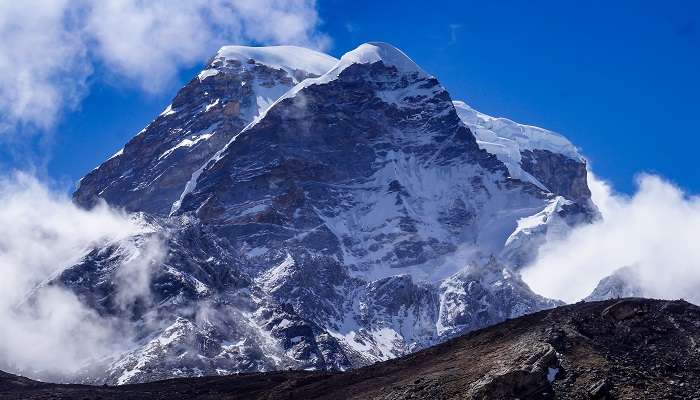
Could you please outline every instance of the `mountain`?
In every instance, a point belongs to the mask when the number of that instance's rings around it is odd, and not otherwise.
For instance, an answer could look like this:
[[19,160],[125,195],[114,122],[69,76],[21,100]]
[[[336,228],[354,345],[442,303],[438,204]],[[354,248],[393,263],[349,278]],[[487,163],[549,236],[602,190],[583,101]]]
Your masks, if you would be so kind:
[[500,399],[509,398],[532,399],[689,399],[696,398],[700,380],[700,356],[695,345],[700,339],[700,308],[683,301],[665,301],[629,298],[589,303],[583,302],[525,316],[473,332],[411,355],[343,373],[293,371],[234,375],[223,377],[185,378],[141,384],[112,387],[45,384],[6,374],[0,374],[0,398],[42,399],[47,398],[78,399],[273,399],[292,398],[315,399],[465,399]]
[[233,45],[222,48],[204,70],[179,92],[170,106],[119,152],[82,179],[73,199],[86,208],[103,201],[141,215],[152,227],[145,233],[93,249],[47,284],[67,288],[98,314],[130,325],[134,342],[128,349],[95,362],[63,380],[96,383],[125,384],[174,377],[292,369],[345,370],[409,354],[463,333],[562,303],[534,294],[517,274],[543,242],[598,217],[585,180],[586,163],[569,141],[555,133],[478,113],[461,102],[455,102],[443,86],[398,49],[384,43],[366,43],[338,59],[297,47],[247,48]]
[[589,296],[584,299],[587,301],[591,301],[611,299],[626,297],[640,297],[646,294],[642,286],[638,272],[634,267],[624,267],[614,271],[611,275],[602,279],[594,289]]

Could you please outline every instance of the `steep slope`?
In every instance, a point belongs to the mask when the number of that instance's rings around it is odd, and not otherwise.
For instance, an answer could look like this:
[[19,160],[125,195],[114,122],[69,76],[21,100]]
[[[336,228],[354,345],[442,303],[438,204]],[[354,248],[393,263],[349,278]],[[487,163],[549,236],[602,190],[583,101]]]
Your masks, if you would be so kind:
[[[590,191],[586,184],[586,175],[585,160],[570,141],[560,135],[542,128],[520,124],[504,118],[498,118],[487,115],[475,110],[462,101],[455,101],[454,105],[459,116],[475,135],[478,146],[495,155],[507,166],[511,177],[531,182],[555,194],[563,196],[575,201],[590,199]],[[558,166],[560,170],[555,174],[553,169]]]
[[192,174],[217,151],[280,96],[303,79],[323,74],[338,61],[332,57],[300,47],[282,46],[260,48],[237,46],[226,46],[221,49],[202,72],[178,92],[170,106],[111,158],[83,178],[74,195],[76,203],[89,207],[99,198],[106,200],[109,204],[122,207],[130,211],[142,211],[166,216],[184,189]]
[[562,238],[574,225],[591,222],[599,217],[597,210],[591,199],[591,193],[587,185],[587,169],[585,159],[571,142],[559,134],[537,127],[517,123],[505,118],[498,118],[487,115],[475,110],[462,101],[455,101],[454,105],[460,118],[475,135],[479,147],[494,155],[507,166],[509,175],[513,178],[532,183],[543,190],[556,195],[544,209],[537,213],[519,220],[517,228],[508,238],[502,257],[515,267],[521,267],[533,260],[539,247],[546,241]]
[[700,384],[700,355],[695,347],[700,337],[700,308],[685,302],[636,299],[575,304],[518,318],[455,339],[412,355],[344,373],[282,372],[173,380],[117,387],[64,386],[44,384],[8,375],[0,375],[0,398],[42,399],[46,398],[83,399],[101,398],[158,399],[273,399],[292,398],[315,399],[465,399],[499,399],[510,398],[531,399],[626,399],[695,398]]
[[[158,231],[94,250],[50,283],[68,288],[101,315],[127,321],[136,334],[133,349],[99,361],[67,380],[100,383],[134,383],[174,376],[193,376],[287,369],[344,370],[404,355],[463,333],[561,303],[533,294],[516,271],[549,236],[596,217],[584,182],[557,179],[557,171],[585,171],[585,160],[519,139],[520,167],[530,178],[512,173],[513,164],[485,146],[456,108],[446,89],[399,50],[382,42],[361,45],[331,65],[331,58],[298,48],[259,49],[224,47],[210,65],[178,95],[171,109],[130,142],[120,156],[111,159],[83,179],[74,199],[85,206],[101,198],[113,205],[147,211]],[[137,259],[148,276],[146,290],[134,294],[115,286],[126,270],[133,270]],[[196,144],[173,147],[183,140],[179,126],[228,126]],[[510,137],[515,123],[486,127],[504,137]],[[327,70],[295,85],[301,69]],[[165,176],[178,175],[167,188],[152,177]],[[261,86],[285,92],[261,99]],[[523,162],[528,150],[537,156],[536,167]],[[229,105],[214,113],[223,100]],[[532,142],[544,142],[533,133]]]
[[[318,79],[305,82],[276,102],[260,121],[244,130],[202,172],[193,191],[184,198],[181,213],[195,211],[198,218],[221,229],[256,228],[256,241],[247,241],[253,249],[262,244],[275,248],[289,240],[325,254],[342,253],[342,261],[360,271],[382,267],[396,268],[422,264],[454,250],[459,242],[473,244],[486,253],[495,253],[513,230],[513,221],[540,209],[548,195],[529,184],[508,179],[502,163],[478,147],[474,137],[458,118],[448,94],[435,78],[425,74],[404,55],[392,53],[388,62],[374,60],[376,45],[365,45],[345,55],[337,67]],[[389,46],[381,45],[382,52],[389,52]],[[518,208],[510,206],[507,202],[518,203]]]

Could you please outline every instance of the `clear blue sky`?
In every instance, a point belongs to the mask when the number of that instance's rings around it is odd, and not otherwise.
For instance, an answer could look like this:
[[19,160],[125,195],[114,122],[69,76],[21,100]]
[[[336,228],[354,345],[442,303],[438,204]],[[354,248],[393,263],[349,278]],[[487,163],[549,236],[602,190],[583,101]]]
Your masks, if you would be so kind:
[[[700,193],[700,169],[697,157],[700,140],[700,2],[692,1],[580,1],[454,1],[450,2],[364,1],[319,0],[318,6],[323,23],[319,28],[332,38],[331,54],[338,56],[366,41],[387,41],[399,47],[425,69],[437,76],[455,99],[461,99],[483,112],[561,132],[582,149],[598,175],[612,182],[617,190],[630,192],[634,189],[633,178],[637,172],[655,172],[694,193]],[[49,143],[34,142],[25,146],[41,158],[50,157],[45,167],[51,177],[63,181],[74,181],[111,155],[161,111],[177,90],[177,85],[158,95],[146,94],[100,75],[99,68],[94,77],[90,93],[83,101],[80,109],[65,115]],[[11,165],[22,156],[7,148],[0,150],[0,160]],[[201,66],[180,73],[181,84],[190,79]]]

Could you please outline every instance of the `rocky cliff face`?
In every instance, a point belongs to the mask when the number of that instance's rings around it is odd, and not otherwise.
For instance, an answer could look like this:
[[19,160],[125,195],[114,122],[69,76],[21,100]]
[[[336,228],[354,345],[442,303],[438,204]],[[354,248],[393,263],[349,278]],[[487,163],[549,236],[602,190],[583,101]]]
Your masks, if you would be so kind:
[[228,46],[221,49],[204,70],[183,88],[164,111],[111,158],[84,177],[74,195],[76,203],[89,207],[102,198],[112,205],[122,207],[129,211],[142,211],[159,215],[167,215],[196,170],[280,96],[303,79],[320,75],[332,67],[337,60],[332,57],[302,48],[287,46],[267,48],[267,58],[292,53],[297,57],[284,59],[281,63],[264,63],[255,59],[257,55],[254,49],[237,46]]
[[507,119],[489,116],[478,111],[461,101],[455,101],[454,106],[460,118],[475,136],[479,147],[494,155],[506,166],[510,177],[525,182],[531,183],[550,195],[549,203],[538,212],[517,221],[517,228],[510,234],[500,255],[510,265],[517,268],[522,267],[533,260],[539,247],[546,241],[560,238],[568,232],[571,227],[583,223],[590,223],[599,217],[596,207],[592,204],[590,191],[587,185],[587,173],[586,162],[572,143],[562,136],[542,128],[520,124]]
[[[203,72],[181,91],[168,109],[113,157],[83,179],[74,199],[86,207],[101,199],[113,205],[145,213],[154,231],[93,251],[50,283],[70,289],[99,313],[130,322],[137,333],[133,348],[87,370],[78,380],[99,383],[131,383],[170,377],[288,369],[343,370],[404,355],[462,333],[559,304],[534,294],[516,273],[542,242],[596,216],[585,181],[585,161],[565,138],[544,130],[486,116],[452,100],[445,88],[398,50],[384,43],[367,43],[338,60],[300,48],[223,48]],[[122,291],[118,283],[135,270],[148,275],[142,291]]]

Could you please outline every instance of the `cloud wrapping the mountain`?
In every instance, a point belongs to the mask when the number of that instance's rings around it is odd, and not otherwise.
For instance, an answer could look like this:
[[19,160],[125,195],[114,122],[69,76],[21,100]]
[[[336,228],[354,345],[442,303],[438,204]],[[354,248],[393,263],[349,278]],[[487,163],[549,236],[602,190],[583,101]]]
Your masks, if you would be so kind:
[[[69,374],[82,366],[86,360],[105,356],[129,346],[129,327],[113,319],[101,317],[82,303],[72,292],[54,286],[35,289],[65,268],[75,263],[96,245],[114,242],[138,233],[149,231],[149,227],[137,219],[102,205],[90,211],[77,208],[66,195],[54,193],[36,179],[26,174],[16,174],[0,181],[0,226],[4,227],[0,240],[0,333],[0,368],[32,375],[41,370],[39,377],[50,377],[46,373]],[[124,285],[118,295],[126,299],[141,295],[149,272],[144,266],[152,264],[161,253],[145,251],[124,265],[125,275],[139,285]]]
[[160,261],[164,260],[166,255],[166,250],[160,237],[156,236],[147,238],[144,243],[137,246],[133,243],[123,241],[122,245],[128,248],[129,257],[123,261],[120,268],[115,275],[115,284],[117,287],[116,300],[118,305],[124,310],[126,310],[137,301],[141,301],[146,304],[150,304],[151,298],[150,286],[152,273]]
[[151,92],[162,90],[175,80],[178,70],[204,61],[221,45],[233,43],[294,44],[323,49],[328,45],[328,37],[316,31],[320,22],[314,0],[199,0],[183,1],[161,0],[144,1],[138,0],[32,0],[0,2],[0,98],[0,133],[5,139],[22,137],[16,133],[51,129],[64,111],[75,108],[88,90],[88,79],[94,70],[99,69],[126,81],[128,86],[135,86]]
[[594,202],[599,206],[603,219],[595,223],[577,228],[564,239],[546,244],[540,249],[537,260],[523,271],[523,277],[533,290],[543,295],[568,301],[576,301],[590,294],[599,281],[621,267],[631,266],[637,275],[635,283],[641,286],[645,296],[670,299],[683,298],[700,304],[700,294],[697,290],[700,285],[700,247],[695,243],[700,236],[700,197],[689,196],[676,186],[660,177],[652,175],[639,175],[637,192],[630,197],[613,193],[610,186],[590,175],[589,180]]

